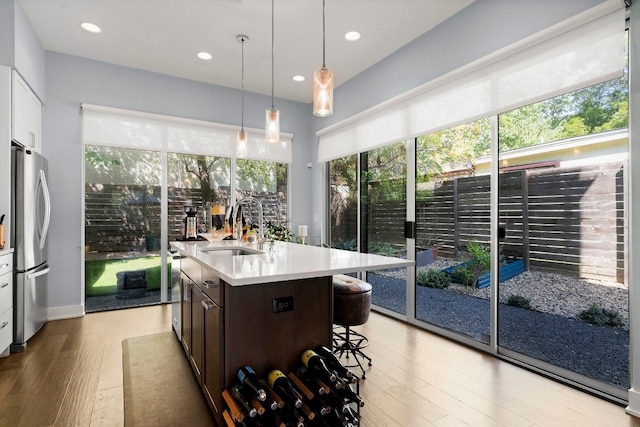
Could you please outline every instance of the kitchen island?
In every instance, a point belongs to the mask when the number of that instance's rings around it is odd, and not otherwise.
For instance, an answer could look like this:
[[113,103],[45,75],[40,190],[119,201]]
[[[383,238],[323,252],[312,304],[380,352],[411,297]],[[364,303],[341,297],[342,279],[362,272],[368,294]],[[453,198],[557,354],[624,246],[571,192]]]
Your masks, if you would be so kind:
[[180,253],[180,272],[181,318],[180,337],[185,352],[218,424],[223,425],[221,415],[223,408],[221,392],[234,379],[239,368],[246,364],[251,365],[261,377],[274,367],[288,373],[298,363],[301,352],[319,345],[332,346],[332,276],[335,274],[410,266],[414,262],[403,259],[276,241],[271,248],[268,244],[261,248],[235,241],[223,241],[209,242],[195,241],[191,242],[171,242],[172,248]]

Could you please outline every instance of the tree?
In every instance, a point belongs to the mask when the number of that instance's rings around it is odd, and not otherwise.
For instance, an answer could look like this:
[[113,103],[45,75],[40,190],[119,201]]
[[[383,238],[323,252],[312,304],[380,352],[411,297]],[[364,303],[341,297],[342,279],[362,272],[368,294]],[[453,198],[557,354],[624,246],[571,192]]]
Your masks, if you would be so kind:
[[490,121],[487,117],[476,121],[434,132],[417,138],[417,164],[418,182],[427,182],[448,170],[470,168],[478,157],[488,155],[490,148]]

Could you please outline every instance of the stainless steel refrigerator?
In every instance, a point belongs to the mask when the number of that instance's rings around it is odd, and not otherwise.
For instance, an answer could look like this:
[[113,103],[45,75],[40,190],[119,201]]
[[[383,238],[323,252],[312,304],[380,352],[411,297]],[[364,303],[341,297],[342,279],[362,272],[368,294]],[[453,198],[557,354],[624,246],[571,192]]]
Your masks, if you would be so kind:
[[47,181],[47,160],[36,152],[20,145],[13,145],[12,150],[12,172],[13,176],[12,203],[14,226],[12,234],[15,260],[14,271],[14,339],[10,350],[16,353],[25,349],[28,341],[47,321],[47,275],[49,271],[47,252],[47,240],[50,221],[50,198]]

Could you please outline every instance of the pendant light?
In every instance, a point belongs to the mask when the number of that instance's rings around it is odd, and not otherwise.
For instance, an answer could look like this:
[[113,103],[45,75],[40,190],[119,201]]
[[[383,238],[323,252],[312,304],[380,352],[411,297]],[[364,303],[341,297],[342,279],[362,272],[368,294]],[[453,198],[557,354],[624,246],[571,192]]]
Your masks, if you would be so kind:
[[278,143],[280,140],[280,113],[274,106],[274,0],[272,0],[272,24],[271,41],[272,79],[271,108],[266,109],[265,114],[265,138],[268,143]]
[[242,66],[241,70],[242,82],[242,91],[241,114],[241,130],[237,134],[237,157],[247,157],[247,134],[244,128],[244,43],[249,41],[248,36],[241,34],[236,37],[237,41],[242,44]]
[[322,117],[331,116],[333,113],[333,84],[334,79],[332,70],[326,67],[325,56],[325,46],[326,42],[325,29],[325,0],[323,0],[323,63],[321,68],[315,70],[314,75],[313,108],[313,115]]

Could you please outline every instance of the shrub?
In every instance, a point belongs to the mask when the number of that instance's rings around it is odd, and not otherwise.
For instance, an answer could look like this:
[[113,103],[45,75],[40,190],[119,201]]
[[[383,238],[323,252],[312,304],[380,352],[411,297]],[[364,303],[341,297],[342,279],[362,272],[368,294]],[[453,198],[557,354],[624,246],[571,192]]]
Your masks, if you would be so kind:
[[287,242],[291,242],[294,236],[293,234],[286,225],[282,225],[271,221],[267,221],[264,226],[265,237],[269,239],[278,240]]
[[370,245],[369,249],[369,253],[377,254],[387,256],[393,256],[397,254],[398,250],[393,247],[392,245],[384,243],[375,243]]
[[357,241],[354,237],[354,239],[347,239],[339,238],[337,242],[333,245],[334,248],[346,250],[355,251],[357,250]]
[[471,268],[466,264],[462,265],[457,265],[452,274],[452,280],[465,286],[474,287],[477,279],[477,278]]
[[508,305],[511,306],[528,309],[531,307],[530,300],[527,298],[523,296],[519,295],[510,295],[507,302]]
[[470,255],[474,270],[478,272],[477,276],[479,276],[490,269],[491,256],[489,247],[481,244],[474,240],[469,242],[467,246],[467,250]]
[[478,278],[484,273],[490,270],[491,256],[489,247],[481,244],[474,240],[467,244],[467,250],[470,256],[470,260],[464,264],[456,266],[452,274],[452,280],[465,286],[474,287]]
[[446,288],[450,285],[451,279],[448,274],[444,272],[439,270],[430,269],[426,271],[422,270],[418,272],[417,276],[417,280],[418,284],[427,287],[441,289]]
[[622,324],[622,316],[617,311],[599,307],[595,304],[591,304],[590,308],[579,313],[578,318],[586,322],[599,326],[605,326],[620,327]]

